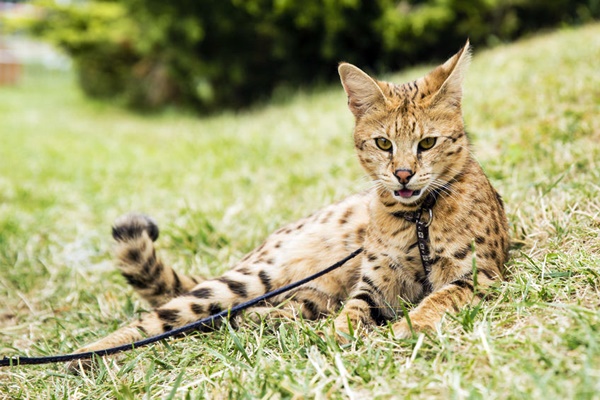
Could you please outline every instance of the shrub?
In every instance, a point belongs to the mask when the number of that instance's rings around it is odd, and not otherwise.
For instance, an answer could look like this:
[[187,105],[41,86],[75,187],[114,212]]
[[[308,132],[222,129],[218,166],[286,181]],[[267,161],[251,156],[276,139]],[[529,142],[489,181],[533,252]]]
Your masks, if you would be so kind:
[[584,22],[600,16],[600,0],[588,0],[392,0],[136,0],[76,2],[68,5],[44,0],[36,3],[45,10],[44,17],[29,25],[31,31],[56,43],[73,56],[81,85],[87,94],[97,97],[120,98],[135,108],[157,108],[169,104],[189,105],[206,111],[222,107],[241,107],[270,95],[277,86],[295,86],[330,80],[334,77],[337,63],[344,60],[378,72],[398,68],[434,57],[443,57],[463,44],[468,36],[474,44],[491,44],[512,39],[540,28],[557,24]]

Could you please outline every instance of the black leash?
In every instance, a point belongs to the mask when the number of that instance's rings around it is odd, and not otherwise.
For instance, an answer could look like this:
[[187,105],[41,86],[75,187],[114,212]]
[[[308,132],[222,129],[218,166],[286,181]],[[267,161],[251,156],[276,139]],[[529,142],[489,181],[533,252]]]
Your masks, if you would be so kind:
[[[303,279],[280,288],[226,310],[189,324],[140,341],[106,349],[91,352],[43,357],[5,357],[0,360],[0,367],[7,366],[43,364],[93,358],[93,356],[106,356],[145,346],[187,332],[212,325],[216,320],[227,317],[251,307],[267,299],[281,294],[296,288],[338,268],[361,253],[363,249],[359,248],[346,257],[327,268]],[[402,218],[416,225],[417,241],[421,260],[426,278],[430,275],[433,259],[430,254],[429,243],[429,227],[433,219],[433,208],[437,201],[440,191],[431,191],[417,210],[408,212],[400,211],[392,213],[395,217]],[[425,213],[429,216],[425,221],[422,217]]]
[[204,327],[209,326],[218,319],[225,318],[255,305],[267,299],[287,292],[324,275],[342,266],[347,262],[361,253],[364,249],[360,248],[349,255],[327,268],[296,282],[292,283],[226,310],[189,324],[169,331],[162,334],[145,339],[132,343],[106,349],[82,353],[53,356],[43,357],[24,357],[20,356],[12,357],[5,357],[0,360],[0,367],[7,366],[42,364],[61,362],[66,362],[74,360],[88,359],[97,356],[103,356],[110,355],[130,350],[148,345],[177,335]]
[[[432,191],[425,199],[418,210],[408,212],[400,211],[392,213],[395,217],[402,218],[412,223],[416,224],[417,239],[418,247],[425,275],[428,278],[431,272],[433,258],[431,256],[429,246],[429,231],[428,229],[433,219],[433,208],[437,202],[438,192]],[[422,216],[425,214],[429,214],[427,220],[423,220]]]

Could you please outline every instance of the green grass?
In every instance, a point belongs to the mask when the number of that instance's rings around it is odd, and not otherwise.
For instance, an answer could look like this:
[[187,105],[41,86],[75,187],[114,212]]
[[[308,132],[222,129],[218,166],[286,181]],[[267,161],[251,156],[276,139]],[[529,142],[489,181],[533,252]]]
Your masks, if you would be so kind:
[[[600,399],[600,61],[600,24],[541,36],[476,53],[466,83],[464,105],[466,122],[474,142],[475,154],[506,201],[513,241],[509,278],[482,307],[446,317],[440,331],[408,341],[394,341],[385,327],[345,349],[321,340],[314,332],[330,322],[285,321],[279,325],[243,326],[235,331],[226,326],[211,334],[196,334],[107,359],[99,371],[82,376],[66,375],[63,365],[29,366],[0,369],[0,398],[299,398],[545,398]],[[20,86],[0,88],[0,355],[44,355],[66,353],[117,328],[146,309],[111,265],[109,227],[114,218],[133,209],[154,215],[161,227],[160,252],[180,270],[213,275],[224,271],[276,227],[369,185],[352,154],[351,121],[341,86],[298,94],[287,101],[239,114],[228,113],[204,119],[173,112],[151,117],[135,115],[112,106],[83,99],[69,74],[29,68]],[[389,77],[398,81],[414,79],[427,69],[420,68]]]

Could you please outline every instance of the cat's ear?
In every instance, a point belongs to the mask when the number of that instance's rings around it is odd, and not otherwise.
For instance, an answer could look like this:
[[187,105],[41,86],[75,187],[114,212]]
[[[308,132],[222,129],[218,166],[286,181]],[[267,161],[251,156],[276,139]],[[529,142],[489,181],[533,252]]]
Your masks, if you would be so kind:
[[348,107],[356,118],[360,118],[370,110],[383,106],[386,101],[384,94],[376,81],[360,69],[353,65],[346,63],[339,64],[338,70],[344,89],[348,97]]
[[471,59],[471,51],[468,39],[466,43],[462,49],[443,64],[439,66],[426,76],[426,80],[428,80],[433,88],[432,92],[431,103],[431,107],[456,108],[460,108],[462,97],[462,83]]

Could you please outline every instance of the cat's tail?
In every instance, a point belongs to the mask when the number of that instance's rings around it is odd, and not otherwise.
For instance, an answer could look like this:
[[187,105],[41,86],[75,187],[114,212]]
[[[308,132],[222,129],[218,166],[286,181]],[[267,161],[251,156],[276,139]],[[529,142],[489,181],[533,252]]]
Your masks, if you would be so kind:
[[192,290],[203,278],[179,274],[169,266],[164,265],[162,261],[157,257],[153,242],[158,238],[159,234],[158,226],[152,218],[143,214],[135,213],[130,213],[117,218],[113,226],[112,235],[117,243],[115,250],[117,266],[125,278],[141,297],[148,301],[152,306],[157,307],[177,296]]

